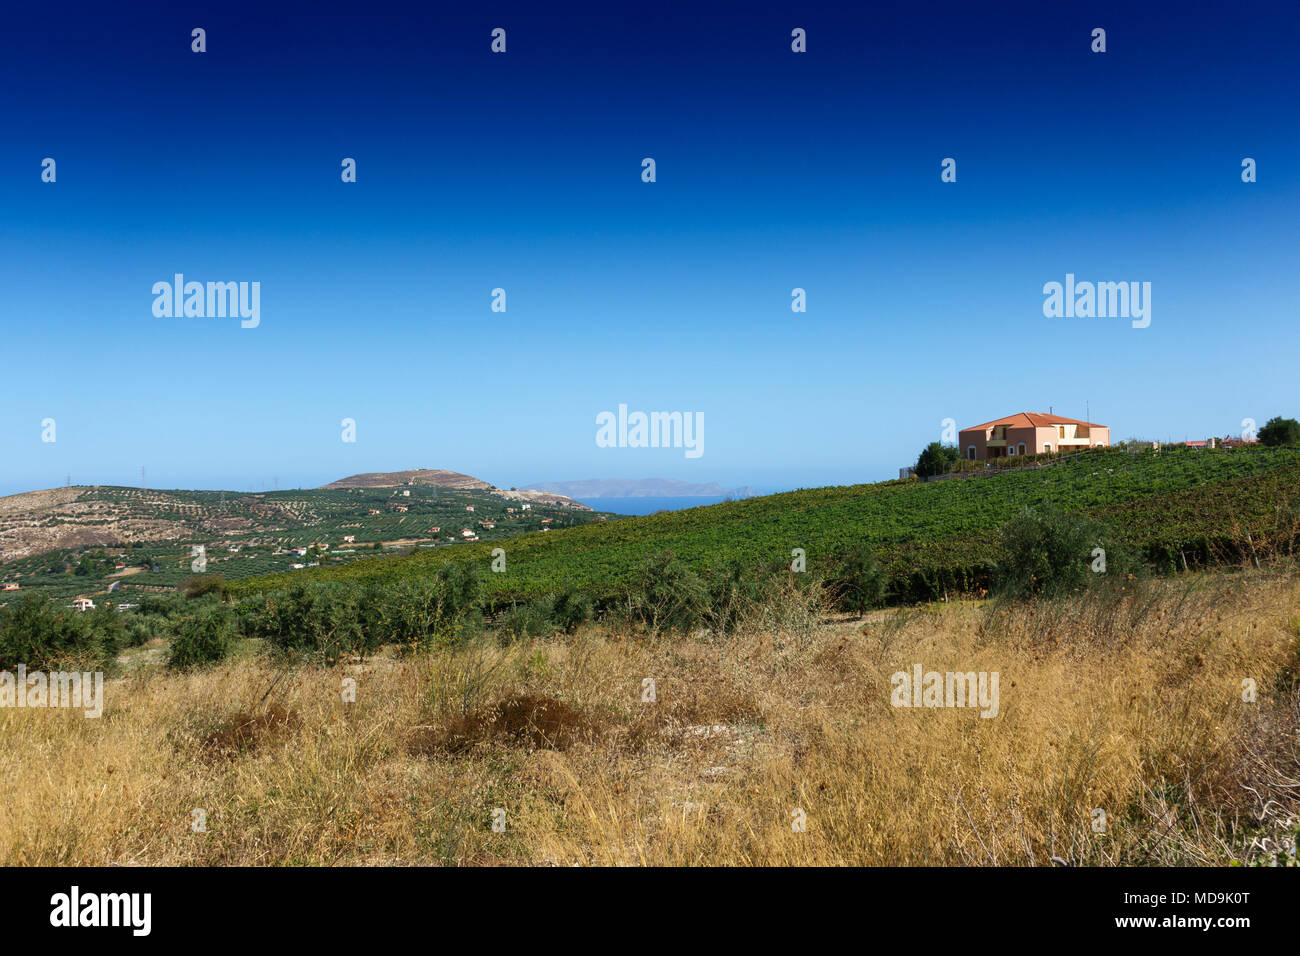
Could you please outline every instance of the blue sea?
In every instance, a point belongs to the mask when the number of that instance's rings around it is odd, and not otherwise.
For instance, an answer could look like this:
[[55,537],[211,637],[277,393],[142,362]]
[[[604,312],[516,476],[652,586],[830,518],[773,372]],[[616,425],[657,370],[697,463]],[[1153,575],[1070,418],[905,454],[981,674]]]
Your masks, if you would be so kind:
[[715,504],[727,499],[722,496],[683,496],[679,497],[635,497],[629,498],[609,497],[576,499],[597,511],[610,512],[623,515],[645,515],[663,511],[673,511]]

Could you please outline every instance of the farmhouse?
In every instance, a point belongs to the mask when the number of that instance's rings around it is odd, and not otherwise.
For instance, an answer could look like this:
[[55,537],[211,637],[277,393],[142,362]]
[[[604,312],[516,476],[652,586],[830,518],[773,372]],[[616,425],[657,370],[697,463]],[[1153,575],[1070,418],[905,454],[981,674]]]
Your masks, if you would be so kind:
[[974,461],[1019,455],[1075,451],[1080,448],[1109,445],[1109,427],[1049,413],[1032,413],[1024,412],[961,430],[959,438],[961,457]]
[[355,535],[346,535],[342,537],[344,543],[355,543]]
[[92,610],[96,607],[92,599],[86,598],[77,598],[72,602],[72,606],[78,611],[83,611]]

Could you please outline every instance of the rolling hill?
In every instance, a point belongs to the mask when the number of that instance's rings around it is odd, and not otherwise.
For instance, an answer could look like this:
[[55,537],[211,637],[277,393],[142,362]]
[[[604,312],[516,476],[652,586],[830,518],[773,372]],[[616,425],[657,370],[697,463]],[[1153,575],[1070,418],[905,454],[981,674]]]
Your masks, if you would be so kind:
[[[606,518],[574,500],[550,493],[494,490],[488,483],[451,471],[415,471],[353,476],[320,488],[259,493],[145,489],[114,486],[75,486],[0,497],[0,580],[27,588],[50,588],[71,593],[94,593],[118,578],[123,587],[173,587],[192,572],[194,547],[205,548],[206,570],[234,578],[291,570],[291,565],[318,562],[335,567],[368,553],[465,546],[467,529],[475,540],[492,541],[547,527],[558,528]],[[290,550],[323,543],[323,554],[291,555]]]
[[[483,575],[485,589],[498,603],[573,587],[603,598],[616,598],[648,557],[667,550],[700,569],[733,562],[748,566],[788,563],[793,548],[805,549],[809,571],[826,569],[844,549],[859,542],[871,546],[908,596],[923,597],[951,589],[979,588],[1000,552],[999,528],[1022,507],[1052,504],[1108,522],[1123,541],[1157,564],[1191,566],[1295,540],[1300,503],[1300,448],[1248,448],[1229,450],[1169,448],[1158,453],[1103,449],[1079,452],[1046,466],[930,482],[907,480],[805,490],[523,536],[508,543],[508,572]],[[488,566],[493,544],[485,542],[438,554],[418,553],[387,562],[362,560],[341,568],[307,571],[309,579],[373,580],[428,575],[448,559]],[[289,575],[240,581],[243,593],[283,585]]]

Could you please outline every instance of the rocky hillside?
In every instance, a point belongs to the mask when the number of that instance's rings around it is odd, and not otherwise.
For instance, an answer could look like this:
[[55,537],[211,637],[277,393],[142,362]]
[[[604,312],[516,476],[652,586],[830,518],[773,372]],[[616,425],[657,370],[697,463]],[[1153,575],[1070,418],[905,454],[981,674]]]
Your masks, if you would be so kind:
[[494,486],[473,476],[442,469],[416,469],[395,472],[363,473],[343,478],[322,486],[323,490],[359,488],[378,488],[417,484],[430,485],[461,490],[491,490]]
[[373,488],[428,485],[463,491],[485,491],[513,501],[550,505],[577,510],[593,510],[566,495],[548,490],[503,490],[472,476],[448,470],[434,469],[416,469],[404,471],[358,474],[321,486],[322,490]]

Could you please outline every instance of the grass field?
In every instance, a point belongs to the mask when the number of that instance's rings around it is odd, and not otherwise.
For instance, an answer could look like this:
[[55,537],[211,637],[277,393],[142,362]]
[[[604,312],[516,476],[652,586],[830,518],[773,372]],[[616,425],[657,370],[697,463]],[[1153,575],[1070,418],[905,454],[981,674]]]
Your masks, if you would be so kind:
[[[1291,854],[1300,813],[1300,584],[1291,568],[1159,578],[1126,591],[1016,604],[969,602],[831,618],[795,593],[769,607],[726,640],[652,640],[591,626],[575,636],[503,646],[492,640],[410,657],[378,656],[361,663],[280,666],[249,645],[233,660],[186,674],[165,671],[158,646],[133,649],[98,721],[64,711],[0,709],[0,862],[7,864],[1009,864],[1266,864]],[[925,669],[1000,672],[999,715],[986,720],[973,710],[891,707],[891,674]],[[655,702],[642,701],[646,677],[655,681]],[[1246,678],[1259,688],[1255,701],[1242,700]],[[348,678],[356,681],[355,703],[343,701]]]

